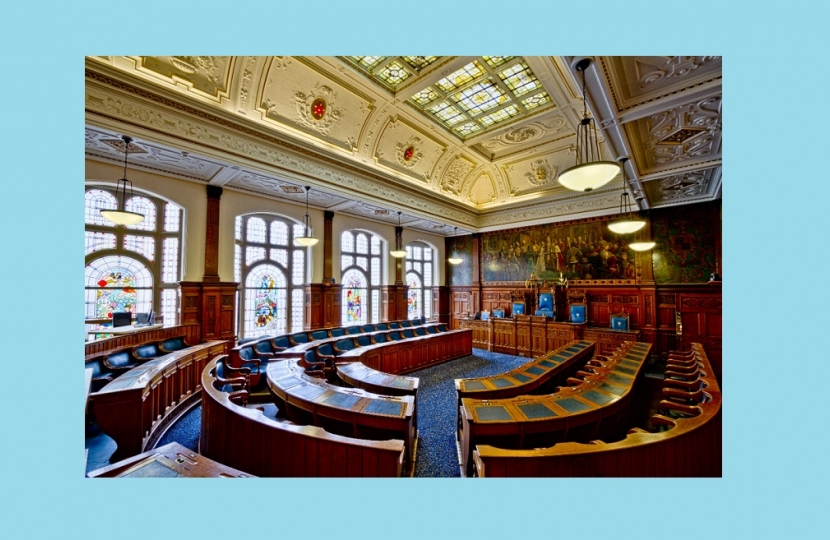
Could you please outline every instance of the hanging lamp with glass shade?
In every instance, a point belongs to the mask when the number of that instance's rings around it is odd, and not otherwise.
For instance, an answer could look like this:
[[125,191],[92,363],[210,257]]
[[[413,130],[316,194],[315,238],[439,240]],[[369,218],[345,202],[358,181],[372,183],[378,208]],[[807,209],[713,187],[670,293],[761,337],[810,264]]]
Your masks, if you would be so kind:
[[126,176],[127,170],[127,155],[129,150],[129,146],[133,139],[126,135],[121,137],[124,142],[124,175],[116,189],[117,209],[113,210],[108,209],[104,210],[100,210],[100,215],[109,221],[117,225],[133,225],[139,223],[144,220],[144,215],[126,210],[126,193],[127,185],[129,182],[131,197],[133,196],[133,189],[132,182],[128,180]]
[[653,241],[642,241],[640,242],[629,243],[628,246],[631,249],[635,251],[647,251],[653,249],[657,244]]
[[[447,262],[453,265],[457,265],[463,262],[463,259],[459,257],[454,255],[454,256],[447,258]],[[455,227],[454,230],[454,236],[457,235],[457,227]]]
[[406,256],[406,251],[401,248],[400,241],[400,236],[399,231],[402,231],[401,220],[401,216],[402,212],[399,211],[398,214],[399,222],[398,226],[396,230],[396,250],[390,251],[390,255],[395,258],[402,258]]
[[577,128],[576,157],[576,164],[560,173],[558,179],[559,183],[570,190],[586,192],[600,187],[608,183],[619,173],[620,167],[615,161],[603,161],[599,146],[596,125],[588,113],[585,85],[585,70],[591,65],[591,60],[586,58],[579,61],[575,66],[576,70],[580,72],[582,80],[582,90],[584,107],[583,118]]
[[627,182],[625,170],[625,164],[629,158],[621,158],[620,162],[623,173],[623,177],[624,191],[621,195],[620,206],[620,217],[608,223],[608,228],[613,232],[617,234],[630,234],[638,231],[646,225],[646,221],[638,217],[632,210],[629,195],[627,189]]
[[304,247],[308,247],[316,245],[320,240],[312,236],[311,232],[309,212],[309,194],[311,187],[309,186],[305,186],[306,194],[306,212],[304,218],[304,235],[294,239],[297,244]]

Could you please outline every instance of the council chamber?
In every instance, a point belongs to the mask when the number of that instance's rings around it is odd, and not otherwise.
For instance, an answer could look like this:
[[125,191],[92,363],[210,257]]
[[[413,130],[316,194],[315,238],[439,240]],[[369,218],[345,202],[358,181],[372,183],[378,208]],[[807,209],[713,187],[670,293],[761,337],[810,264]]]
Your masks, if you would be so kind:
[[85,440],[87,477],[720,477],[722,357],[722,59],[714,56],[561,57],[557,56],[249,56],[94,56],[85,59]]

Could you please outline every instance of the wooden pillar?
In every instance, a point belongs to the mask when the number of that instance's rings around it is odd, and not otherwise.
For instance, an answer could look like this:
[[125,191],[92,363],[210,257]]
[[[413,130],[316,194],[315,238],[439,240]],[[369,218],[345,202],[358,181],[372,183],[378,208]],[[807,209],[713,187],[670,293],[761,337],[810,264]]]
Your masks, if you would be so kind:
[[188,330],[189,335],[199,335],[199,341],[220,340],[235,341],[236,305],[237,282],[221,282],[218,270],[219,246],[219,222],[222,187],[207,185],[207,202],[204,273],[202,282],[180,282],[181,314],[181,324],[189,327],[198,326],[198,332],[191,329]]
[[304,324],[304,330],[308,331],[320,328],[341,326],[341,291],[342,285],[333,283],[333,248],[334,244],[333,229],[334,212],[324,211],[323,261],[323,278],[321,283],[309,283],[304,286],[304,305],[305,309]]
[[472,299],[472,312],[480,312],[482,309],[482,274],[481,263],[482,259],[481,244],[481,233],[473,233],[473,259],[472,264],[473,268]]
[[439,322],[449,324],[451,323],[450,316],[450,290],[448,286],[444,285],[445,286],[438,286],[434,288],[434,296],[433,311]]
[[333,226],[334,212],[328,211],[324,211],[324,228],[323,251],[324,264],[323,271],[323,284],[330,284],[333,277],[332,267],[333,255]]

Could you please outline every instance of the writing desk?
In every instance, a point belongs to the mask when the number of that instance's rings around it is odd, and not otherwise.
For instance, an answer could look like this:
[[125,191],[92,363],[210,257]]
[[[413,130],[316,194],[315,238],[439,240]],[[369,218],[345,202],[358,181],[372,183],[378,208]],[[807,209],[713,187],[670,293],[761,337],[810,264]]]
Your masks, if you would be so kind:
[[89,473],[88,478],[104,478],[108,477],[125,478],[150,478],[203,477],[244,478],[253,476],[205,457],[175,442],[159,447]]

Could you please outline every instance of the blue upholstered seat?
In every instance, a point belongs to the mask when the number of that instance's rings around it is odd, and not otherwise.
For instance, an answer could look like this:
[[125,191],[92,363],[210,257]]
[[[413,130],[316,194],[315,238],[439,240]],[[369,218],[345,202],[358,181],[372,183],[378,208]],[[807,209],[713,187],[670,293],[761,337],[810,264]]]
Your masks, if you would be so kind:
[[157,343],[149,343],[134,347],[132,353],[134,358],[140,363],[159,357],[163,354],[158,348]]
[[333,356],[335,352],[331,344],[329,343],[324,343],[316,348],[318,355]]
[[335,328],[331,330],[331,336],[334,337],[341,337],[345,335],[345,329],[343,328]]
[[406,338],[410,338],[414,337],[414,335],[413,330],[409,329],[405,329],[404,331],[403,329],[403,336]]
[[524,315],[525,313],[525,303],[523,302],[513,302],[512,305],[512,314],[513,316],[520,315]]
[[503,308],[495,308],[497,309],[493,309],[493,317],[496,318],[504,318],[505,312]]
[[159,343],[158,347],[162,352],[167,353],[178,351],[188,347],[188,346],[183,337],[177,337],[165,340]]
[[422,325],[424,321],[424,319],[422,318],[416,318],[412,320],[412,324],[415,326]]
[[340,354],[346,351],[355,349],[354,338],[350,338],[348,339],[344,339],[337,341],[334,345],[334,349],[336,354]]
[[296,333],[289,336],[289,339],[292,345],[295,345],[310,342],[307,334],[303,332],[299,333]]
[[272,349],[275,351],[279,351],[284,350],[292,346],[288,336],[278,336],[271,339],[272,345]]
[[330,337],[328,331],[326,330],[316,330],[311,332],[311,339],[314,340],[318,340],[325,339],[329,337]]
[[348,335],[352,335],[357,334],[361,332],[361,328],[358,326],[351,326],[353,327],[349,327],[345,330]]
[[271,338],[262,338],[253,344],[256,352],[260,357],[263,355],[273,356],[274,351],[272,342]]
[[584,304],[571,304],[570,309],[570,316],[571,322],[576,323],[581,323],[586,322],[587,318],[587,306]]
[[625,313],[614,313],[616,314],[611,314],[610,318],[611,326],[612,330],[623,331],[629,330],[629,315]]
[[426,334],[426,332],[424,328],[419,326],[420,327],[418,327],[414,329],[417,335],[422,336]]
[[128,351],[118,351],[118,352],[111,354],[104,358],[103,363],[105,367],[114,372],[124,372],[143,363],[136,360],[130,355]]
[[372,340],[376,343],[384,343],[388,341],[387,336],[384,334],[377,334],[372,336]]
[[398,329],[400,328],[400,324],[397,322],[393,322],[389,323],[389,328],[392,329]]
[[394,341],[398,341],[402,339],[402,338],[399,332],[390,332],[389,335],[390,340]]
[[431,334],[437,334],[439,331],[438,327],[434,326],[429,326],[425,328]]
[[361,329],[362,332],[371,332],[375,331],[375,326],[371,324],[367,324],[362,326]]
[[535,316],[554,317],[554,310],[553,297],[551,293],[540,293],[539,296],[539,304],[537,309],[534,314]]
[[95,358],[95,359],[85,364],[85,368],[92,368],[92,377],[91,381],[90,392],[97,392],[109,382],[115,378],[115,376],[112,371],[104,366],[101,358]]
[[253,343],[249,343],[233,348],[231,352],[232,361],[229,364],[239,367],[248,368],[250,371],[250,391],[260,390],[266,387],[265,374],[268,362],[268,355],[260,355],[256,350]]
[[446,332],[448,329],[447,325],[445,323],[441,323],[440,325],[439,323],[438,330],[441,332]]
[[372,342],[371,337],[367,335],[363,335],[356,338],[357,345],[360,346],[368,346],[372,344]]
[[406,320],[407,321],[402,321],[401,326],[404,328],[408,328],[412,326],[412,324],[410,321]]
[[380,331],[381,330],[386,330],[388,329],[388,325],[384,323],[381,323],[376,325],[376,329]]

